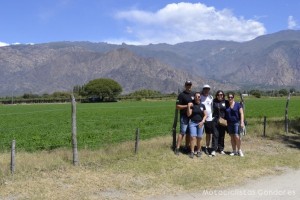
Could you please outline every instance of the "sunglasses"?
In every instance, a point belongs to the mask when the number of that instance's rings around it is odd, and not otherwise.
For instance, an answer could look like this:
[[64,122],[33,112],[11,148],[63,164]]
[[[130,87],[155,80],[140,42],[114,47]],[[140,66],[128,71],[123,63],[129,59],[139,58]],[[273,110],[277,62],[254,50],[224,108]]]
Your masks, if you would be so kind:
[[234,97],[233,96],[229,96],[228,99],[233,99]]
[[200,98],[200,96],[195,96],[195,98]]
[[223,96],[223,94],[221,93],[219,93],[218,96]]

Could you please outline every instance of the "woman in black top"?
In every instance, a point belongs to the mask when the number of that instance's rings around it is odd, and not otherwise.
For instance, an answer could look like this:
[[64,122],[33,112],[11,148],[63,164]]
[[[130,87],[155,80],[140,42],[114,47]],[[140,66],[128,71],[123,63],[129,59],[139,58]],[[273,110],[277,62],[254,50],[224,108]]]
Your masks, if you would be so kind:
[[229,104],[227,100],[225,100],[225,96],[223,91],[222,90],[218,90],[213,101],[213,109],[214,133],[212,141],[212,151],[211,155],[214,156],[215,156],[217,151],[218,152],[221,154],[225,154],[224,151],[224,145],[225,133],[227,129],[227,127],[219,124],[218,123],[220,117],[225,118],[225,111],[227,107],[228,109]]
[[207,115],[205,105],[201,103],[200,96],[202,95],[198,92],[196,92],[194,98],[194,102],[192,103],[188,103],[187,111],[187,115],[190,119],[189,123],[190,135],[191,139],[190,144],[191,153],[190,154],[190,158],[194,158],[194,151],[196,144],[196,139],[197,141],[197,157],[201,157],[201,143],[204,127],[204,123],[206,119]]

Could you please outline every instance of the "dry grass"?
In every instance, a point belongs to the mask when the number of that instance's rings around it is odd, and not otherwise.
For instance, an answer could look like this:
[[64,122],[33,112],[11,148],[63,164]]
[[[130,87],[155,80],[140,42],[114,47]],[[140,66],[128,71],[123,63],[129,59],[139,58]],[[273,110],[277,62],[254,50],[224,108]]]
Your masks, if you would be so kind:
[[[197,191],[210,188],[221,188],[235,185],[260,176],[280,173],[287,168],[300,168],[299,135],[289,135],[284,138],[278,137],[270,137],[266,138],[258,137],[254,134],[248,134],[243,140],[243,149],[246,157],[231,157],[227,155],[218,155],[213,158],[204,155],[201,159],[191,159],[186,155],[175,156],[170,148],[171,136],[157,138],[141,142],[138,155],[134,155],[134,144],[128,143],[96,151],[84,150],[79,150],[80,165],[76,167],[72,166],[72,155],[69,149],[61,149],[48,152],[39,152],[35,153],[17,152],[16,163],[16,173],[12,176],[9,171],[10,153],[0,154],[0,199],[117,199],[142,199],[152,195],[174,194],[175,192],[190,191]],[[230,151],[229,137],[227,135],[226,144],[226,150]]]

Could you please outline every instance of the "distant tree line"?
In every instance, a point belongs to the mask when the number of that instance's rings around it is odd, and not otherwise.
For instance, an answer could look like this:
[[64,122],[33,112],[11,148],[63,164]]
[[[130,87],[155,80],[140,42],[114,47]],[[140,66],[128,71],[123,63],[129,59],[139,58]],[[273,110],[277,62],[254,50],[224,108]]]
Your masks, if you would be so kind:
[[115,101],[117,98],[121,93],[123,89],[119,83],[111,79],[105,78],[101,78],[99,79],[95,79],[90,81],[86,84],[81,86],[80,85],[74,86],[73,91],[73,93],[81,97],[86,98],[90,99],[88,100],[94,102]]
[[136,91],[132,93],[124,95],[121,96],[120,99],[130,99],[139,100],[137,101],[144,99],[151,99],[170,98],[174,98],[178,95],[174,93],[168,94],[164,94],[159,91],[152,90],[146,89],[142,89],[137,91]]
[[[25,93],[21,96],[16,97],[12,96],[7,96],[0,99],[0,103],[43,103],[62,102],[66,102],[70,101],[70,97],[72,93],[78,101],[85,102],[111,102],[113,101],[130,99],[134,100],[151,99],[174,98],[179,94],[175,93],[169,94],[164,94],[158,91],[147,89],[143,89],[127,94],[121,95],[123,89],[119,83],[111,79],[105,78],[101,78],[92,80],[86,84],[82,85],[77,85],[73,87],[73,92],[62,92],[58,91],[51,94],[46,93],[41,95],[29,93]],[[240,93],[247,94],[259,98],[263,96],[267,96],[278,97],[286,96],[290,93],[294,95],[300,95],[300,93],[294,88],[289,89],[271,90],[260,90],[256,89],[247,91],[238,91],[235,93]]]
[[101,78],[92,80],[86,84],[82,85],[78,85],[74,86],[72,92],[60,92],[60,91],[49,94],[46,93],[41,95],[30,93],[24,93],[23,95],[15,97],[16,96],[7,96],[0,99],[0,103],[10,104],[13,103],[44,103],[65,102],[69,102],[72,93],[75,97],[75,99],[81,102],[110,102],[125,99],[129,99],[140,100],[144,98],[152,98],[175,97],[177,94],[163,94],[158,91],[143,89],[129,94],[121,95],[123,89],[119,83],[111,79],[105,78]]
[[274,90],[250,90],[248,94],[256,97],[259,98],[262,96],[266,96],[277,97],[287,96],[290,93],[295,95],[299,95],[299,92],[298,94],[295,88],[291,88],[290,90],[286,89]]

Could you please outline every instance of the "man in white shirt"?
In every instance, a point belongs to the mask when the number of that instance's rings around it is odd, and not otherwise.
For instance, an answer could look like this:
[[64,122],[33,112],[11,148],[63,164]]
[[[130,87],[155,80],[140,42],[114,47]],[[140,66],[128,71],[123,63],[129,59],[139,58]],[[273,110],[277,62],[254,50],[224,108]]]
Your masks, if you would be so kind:
[[[209,154],[208,148],[210,147],[211,139],[212,139],[212,135],[214,131],[213,124],[212,110],[213,100],[213,96],[209,94],[210,90],[210,86],[206,84],[203,87],[202,93],[201,96],[201,103],[205,105],[206,109],[207,115],[206,121],[204,125],[206,136],[206,146],[204,150],[205,154]],[[215,152],[212,152],[212,156],[215,156]]]

